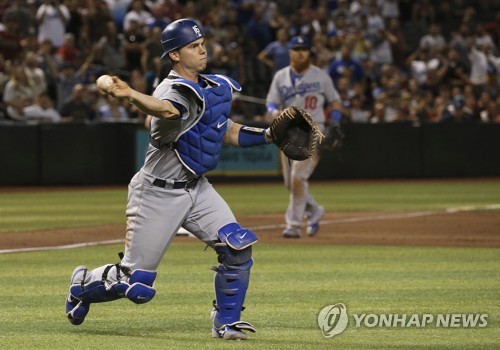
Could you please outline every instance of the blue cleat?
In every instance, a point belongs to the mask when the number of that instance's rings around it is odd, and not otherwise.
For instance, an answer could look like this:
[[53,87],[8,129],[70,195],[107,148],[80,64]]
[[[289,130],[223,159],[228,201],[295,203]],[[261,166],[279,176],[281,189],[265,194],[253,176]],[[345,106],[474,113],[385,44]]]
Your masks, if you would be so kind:
[[307,235],[313,237],[311,236],[315,236],[318,232],[320,227],[320,221],[323,216],[325,211],[323,206],[319,206],[316,212],[317,213],[314,213],[309,220],[309,222],[307,228]]

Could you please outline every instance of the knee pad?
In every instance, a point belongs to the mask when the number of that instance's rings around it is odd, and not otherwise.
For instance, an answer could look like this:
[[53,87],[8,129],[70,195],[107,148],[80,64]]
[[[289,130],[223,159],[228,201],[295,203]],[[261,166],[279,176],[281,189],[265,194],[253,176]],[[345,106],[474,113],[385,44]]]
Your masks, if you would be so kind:
[[254,232],[245,228],[243,228],[237,223],[230,223],[220,228],[218,232],[218,236],[222,243],[226,244],[230,247],[235,250],[242,250],[254,244],[258,241],[258,238]]
[[218,235],[221,242],[215,244],[214,248],[218,255],[218,262],[224,266],[228,270],[249,270],[253,263],[252,258],[252,245],[258,241],[258,239],[254,232],[241,227],[238,223],[231,223],[224,226],[219,230]]
[[125,292],[125,296],[134,303],[141,304],[148,302],[155,296],[156,291],[153,287],[154,281],[157,275],[156,271],[134,270],[131,274],[128,282],[129,286]]

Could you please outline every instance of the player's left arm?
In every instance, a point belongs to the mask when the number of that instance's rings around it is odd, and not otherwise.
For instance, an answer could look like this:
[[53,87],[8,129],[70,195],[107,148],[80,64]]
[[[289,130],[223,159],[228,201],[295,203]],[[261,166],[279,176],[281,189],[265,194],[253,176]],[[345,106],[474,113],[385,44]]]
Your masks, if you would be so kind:
[[342,105],[340,101],[339,99],[339,101],[335,101],[331,103],[330,108],[330,112],[329,117],[326,122],[327,122],[327,124],[333,123],[340,124],[341,118],[342,116],[341,111]]
[[228,125],[228,129],[225,134],[223,139],[223,143],[244,148],[259,145],[263,145],[267,144],[271,142],[270,138],[270,134],[265,132],[269,129],[265,129],[247,126],[237,123],[232,122]]

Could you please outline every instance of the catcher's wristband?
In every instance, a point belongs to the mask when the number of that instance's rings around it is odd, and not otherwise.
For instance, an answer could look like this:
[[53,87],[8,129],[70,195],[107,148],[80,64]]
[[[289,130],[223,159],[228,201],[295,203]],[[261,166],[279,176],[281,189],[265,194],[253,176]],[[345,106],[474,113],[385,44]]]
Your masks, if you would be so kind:
[[269,143],[266,136],[266,129],[252,127],[246,126],[242,126],[240,129],[238,139],[239,146],[243,148],[259,145],[264,145]]

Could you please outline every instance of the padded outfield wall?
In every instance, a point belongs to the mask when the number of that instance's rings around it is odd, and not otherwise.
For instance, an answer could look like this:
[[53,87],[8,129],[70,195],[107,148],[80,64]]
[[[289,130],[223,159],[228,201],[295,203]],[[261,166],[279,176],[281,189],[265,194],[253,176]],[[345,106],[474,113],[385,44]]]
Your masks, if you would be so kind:
[[[356,124],[343,126],[346,136],[344,148],[337,152],[324,154],[312,179],[470,177],[500,176],[500,125],[484,124],[426,124],[416,127],[409,124],[395,124],[374,125]],[[141,124],[127,123],[86,123],[73,124],[0,125],[0,186],[23,185],[103,185],[126,184],[142,164],[148,140],[148,134]],[[263,146],[251,149],[224,148],[218,168],[209,174],[210,177],[222,179],[254,178],[279,179],[279,157],[275,148]]]

